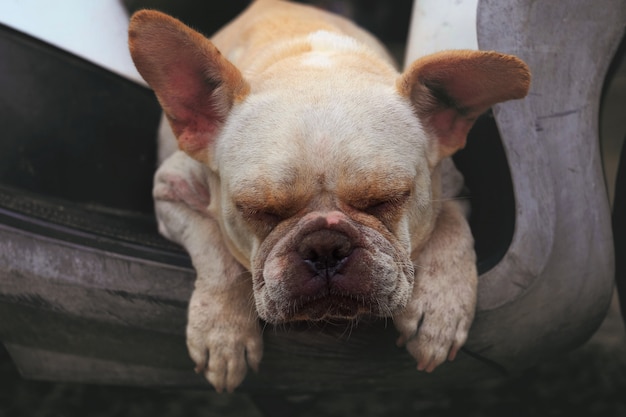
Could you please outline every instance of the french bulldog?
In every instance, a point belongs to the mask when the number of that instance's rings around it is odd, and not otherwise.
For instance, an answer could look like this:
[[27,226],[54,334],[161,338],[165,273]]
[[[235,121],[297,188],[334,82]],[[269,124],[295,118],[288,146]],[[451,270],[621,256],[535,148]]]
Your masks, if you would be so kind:
[[[477,273],[473,239],[461,203],[453,198],[463,184],[449,157],[465,145],[467,133],[478,116],[495,103],[525,97],[531,80],[528,68],[519,58],[491,51],[446,51],[420,58],[400,74],[382,45],[372,36],[345,19],[309,6],[275,0],[257,0],[209,40],[176,19],[156,11],[138,11],[131,19],[128,42],[135,65],[157,96],[178,144],[156,171],[153,193],[160,233],[185,247],[198,274],[188,310],[187,343],[191,358],[217,391],[232,391],[243,381],[248,367],[257,370],[264,347],[259,318],[272,325],[295,321],[352,320],[360,316],[391,317],[400,335],[398,340],[417,361],[417,369],[429,372],[447,359],[452,360],[466,340],[474,316],[477,288]],[[171,150],[166,137],[160,147]]]

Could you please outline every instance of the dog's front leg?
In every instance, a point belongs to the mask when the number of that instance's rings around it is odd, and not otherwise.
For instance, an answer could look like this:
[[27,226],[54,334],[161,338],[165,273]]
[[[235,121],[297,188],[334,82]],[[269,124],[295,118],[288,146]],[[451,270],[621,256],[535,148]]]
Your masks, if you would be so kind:
[[416,275],[412,295],[406,308],[398,315],[394,317],[394,322],[401,335],[398,341],[398,345],[406,345],[407,350],[418,361],[418,369],[430,372],[447,359],[453,360],[465,341],[474,316],[476,302],[477,282],[476,260],[471,232],[463,214],[463,210],[459,202],[450,200],[444,202],[432,235],[426,246],[414,261]]
[[[206,267],[195,267],[198,274],[189,306],[187,330],[187,345],[191,357],[196,364],[196,372],[202,372],[219,393],[224,390],[231,392],[243,381],[249,366],[256,371],[262,356],[262,340],[257,313],[255,309],[249,272],[245,270],[231,258],[207,261]],[[207,256],[207,252],[200,249],[191,257]],[[220,253],[226,248],[220,248]],[[194,265],[200,264],[195,260]],[[214,244],[208,241],[203,243]]]
[[261,359],[263,348],[257,313],[254,304],[250,274],[233,257],[225,246],[217,223],[207,212],[210,196],[205,185],[190,165],[195,163],[181,153],[167,160],[156,174],[154,192],[156,211],[161,233],[184,246],[190,254],[197,276],[188,311],[187,344],[190,355],[196,365],[197,372],[202,372],[217,391],[233,391],[244,379],[248,366],[256,370]]

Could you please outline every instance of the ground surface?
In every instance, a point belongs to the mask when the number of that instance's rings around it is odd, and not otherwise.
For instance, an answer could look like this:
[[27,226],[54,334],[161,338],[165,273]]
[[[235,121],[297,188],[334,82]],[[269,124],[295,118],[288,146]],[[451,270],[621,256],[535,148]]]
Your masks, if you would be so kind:
[[[307,417],[336,416],[461,416],[590,416],[616,417],[626,416],[626,334],[615,302],[609,315],[596,335],[581,348],[506,380],[484,382],[462,389],[435,392],[363,393],[325,395],[315,398],[294,398],[304,406],[299,415]],[[261,412],[247,396],[239,394],[229,396],[200,391],[160,391],[148,389],[94,386],[27,381],[21,379],[4,351],[0,361],[0,417],[68,417],[79,416],[102,417],[127,417],[262,416]]]

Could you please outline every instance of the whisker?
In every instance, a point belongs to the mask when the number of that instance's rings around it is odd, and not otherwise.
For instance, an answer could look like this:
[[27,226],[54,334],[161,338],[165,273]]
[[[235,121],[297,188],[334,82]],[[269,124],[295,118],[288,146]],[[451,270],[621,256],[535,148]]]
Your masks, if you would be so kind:
[[432,267],[428,267],[420,264],[414,263],[413,262],[414,269],[418,269],[419,270],[428,272],[432,272]]
[[471,201],[471,196],[458,196],[454,197],[448,197],[437,199],[432,199],[429,201],[433,202],[437,202],[456,201]]
[[261,329],[261,335],[263,336],[265,332],[265,330],[268,326],[269,324],[267,322],[263,321],[263,325]]

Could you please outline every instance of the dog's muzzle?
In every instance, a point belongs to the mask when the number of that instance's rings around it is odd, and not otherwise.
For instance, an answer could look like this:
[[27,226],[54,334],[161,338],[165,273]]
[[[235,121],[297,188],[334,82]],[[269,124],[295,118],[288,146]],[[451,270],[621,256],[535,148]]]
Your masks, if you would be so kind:
[[352,319],[364,314],[387,316],[397,309],[403,307],[406,300],[404,294],[412,283],[412,270],[398,255],[398,250],[377,231],[354,222],[344,215],[334,212],[333,217],[322,215],[308,216],[273,241],[265,242],[267,254],[260,267],[254,268],[262,273],[253,276],[258,311],[262,318],[271,322],[280,322],[301,320]]

